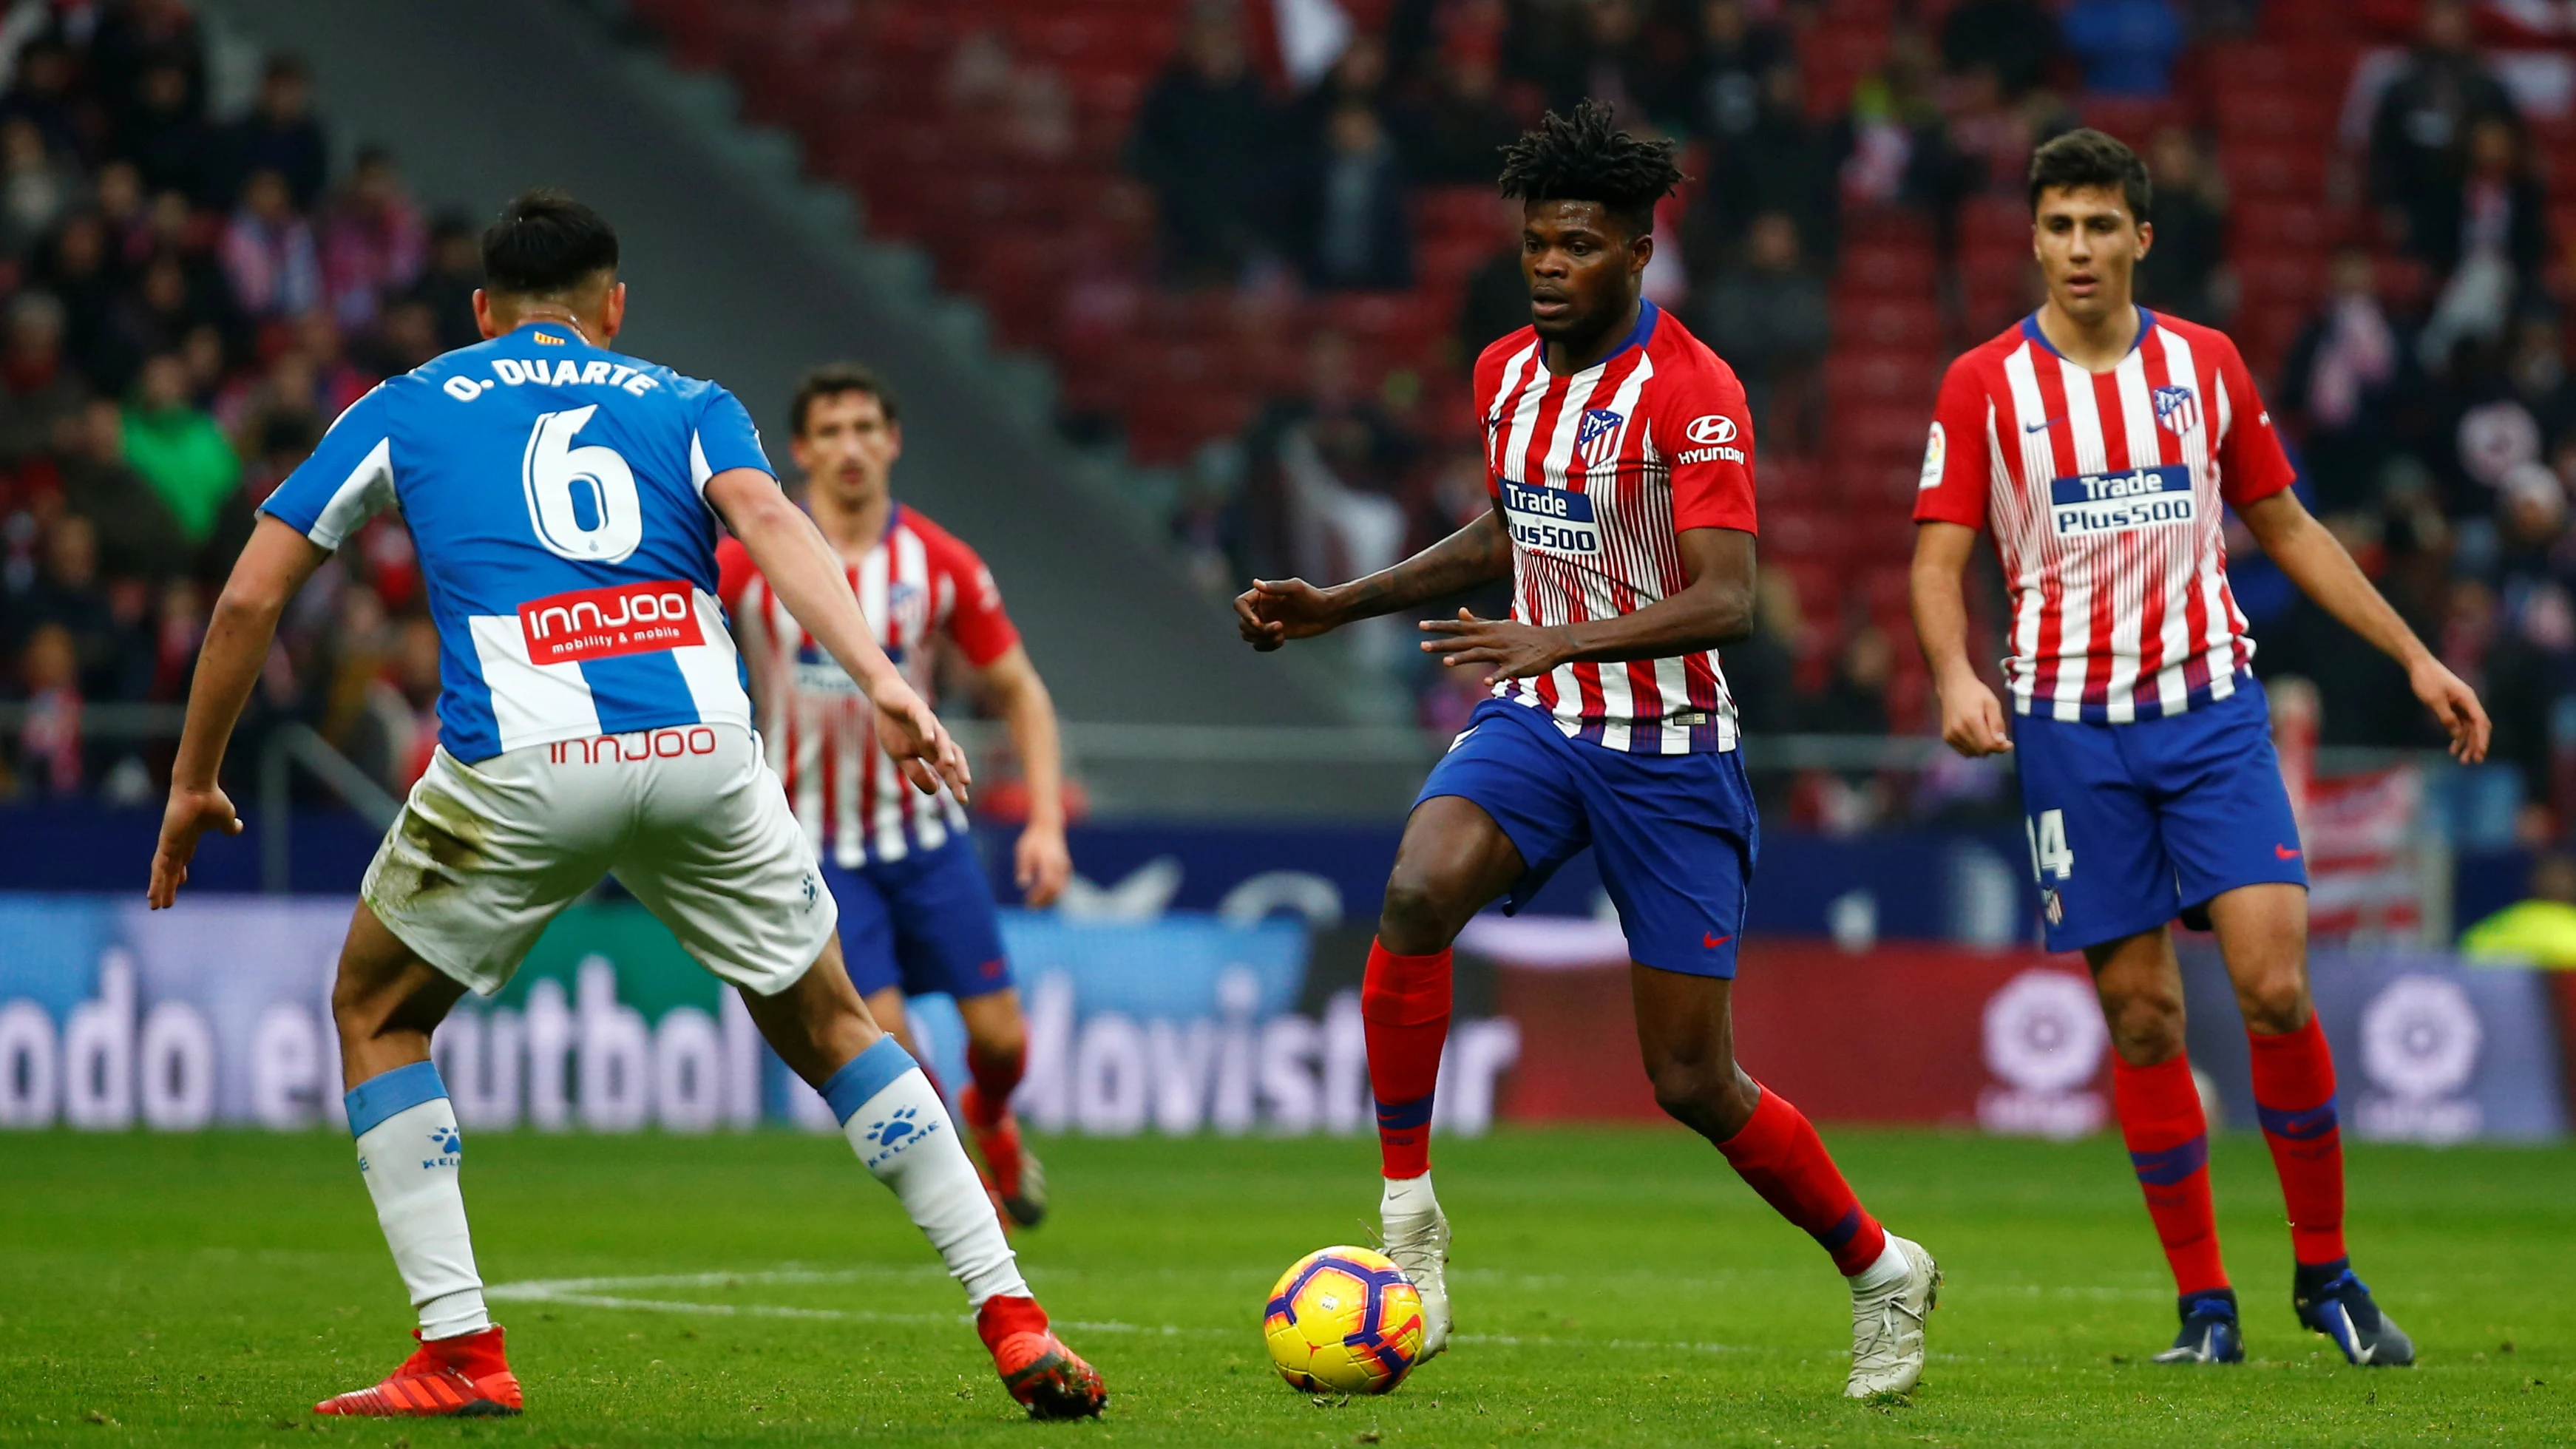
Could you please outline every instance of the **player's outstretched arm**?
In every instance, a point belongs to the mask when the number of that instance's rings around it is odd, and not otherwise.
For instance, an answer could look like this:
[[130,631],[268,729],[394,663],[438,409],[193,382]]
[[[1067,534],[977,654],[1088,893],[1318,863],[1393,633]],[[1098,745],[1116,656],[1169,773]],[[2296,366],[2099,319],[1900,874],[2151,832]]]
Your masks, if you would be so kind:
[[843,563],[809,517],[785,495],[772,475],[754,468],[733,468],[713,476],[704,487],[705,498],[741,542],[790,614],[846,671],[874,704],[879,741],[917,788],[932,794],[944,780],[962,802],[972,782],[963,751],[883,652],[850,587]]
[[1060,895],[1072,874],[1062,790],[1062,769],[1059,725],[1050,694],[1023,646],[1017,643],[978,672],[979,693],[1007,725],[1028,797],[1028,814],[1014,851],[1014,878],[1030,908],[1046,908]]
[[1240,636],[1262,653],[1275,650],[1290,640],[1317,636],[1350,622],[1406,610],[1512,574],[1510,543],[1499,514],[1490,512],[1431,547],[1395,565],[1355,581],[1320,589],[1301,579],[1258,580],[1234,601]]
[[2238,513],[2263,549],[2306,596],[2406,669],[2412,690],[2450,734],[2452,755],[2469,764],[2484,760],[2492,733],[2489,719],[2474,691],[2436,658],[2363,573],[2337,539],[2286,488],[2240,506]]
[[1420,646],[1447,666],[1485,665],[1489,681],[1532,677],[1572,662],[1613,662],[1668,658],[1722,646],[1748,637],[1753,629],[1756,558],[1754,534],[1722,526],[1682,529],[1676,539],[1687,586],[1630,613],[1570,625],[1538,626],[1512,619],[1486,620],[1460,609],[1455,620],[1428,620],[1418,626],[1428,636]]
[[1934,680],[1941,710],[1943,739],[1960,755],[1974,759],[2012,749],[2001,702],[1977,674],[1967,650],[1967,621],[1962,576],[1977,539],[1977,530],[1956,523],[1925,521],[1918,524],[1917,543],[1910,570],[1910,603],[1917,636]]
[[173,765],[170,793],[150,875],[147,899],[154,910],[172,905],[203,834],[211,830],[228,835],[241,833],[242,825],[217,779],[230,737],[267,658],[280,614],[329,553],[277,517],[262,516],[213,608],[192,681],[182,738]]

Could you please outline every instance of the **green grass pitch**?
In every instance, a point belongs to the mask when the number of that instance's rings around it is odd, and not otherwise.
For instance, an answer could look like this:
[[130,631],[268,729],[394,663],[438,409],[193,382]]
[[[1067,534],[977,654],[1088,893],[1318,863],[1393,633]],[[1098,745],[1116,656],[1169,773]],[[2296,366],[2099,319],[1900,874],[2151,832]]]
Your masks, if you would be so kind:
[[2359,1266],[2423,1348],[2415,1371],[2353,1371],[2291,1322],[2277,1190],[2259,1140],[2231,1136],[2212,1153],[2223,1229],[2248,1315],[2251,1364],[2232,1370],[2164,1370],[2144,1362],[2173,1332],[2167,1277],[2118,1145],[1829,1130],[1842,1164],[1876,1212],[1938,1253],[1951,1280],[1932,1322],[1927,1381],[1909,1406],[1842,1402],[1848,1300],[1821,1252],[1765,1209],[1704,1145],[1675,1131],[1565,1129],[1441,1144],[1438,1175],[1457,1233],[1452,1283],[1463,1341],[1388,1398],[1314,1402],[1269,1370],[1256,1327],[1265,1289],[1303,1251],[1366,1237],[1376,1192],[1372,1145],[1350,1140],[1044,1141],[1057,1217],[1019,1240],[1029,1277],[1114,1393],[1101,1423],[1033,1426],[1007,1401],[927,1250],[837,1139],[776,1133],[689,1139],[470,1135],[467,1200],[531,1411],[507,1422],[316,1421],[312,1401],[380,1378],[408,1349],[409,1316],[344,1141],[324,1136],[0,1136],[0,1444],[620,1445],[698,1443],[1079,1446],[1621,1444],[1859,1445],[2568,1443],[2576,1440],[2576,1150],[2355,1148],[2353,1230]]

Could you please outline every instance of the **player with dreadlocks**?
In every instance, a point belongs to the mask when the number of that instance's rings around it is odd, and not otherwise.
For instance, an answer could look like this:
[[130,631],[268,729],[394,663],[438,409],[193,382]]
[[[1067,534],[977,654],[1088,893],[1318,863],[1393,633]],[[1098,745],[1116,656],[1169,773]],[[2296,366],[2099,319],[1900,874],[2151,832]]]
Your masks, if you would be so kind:
[[1235,601],[1241,637],[1263,652],[1365,618],[1418,608],[1495,579],[1514,581],[1512,617],[1427,620],[1421,647],[1447,667],[1481,669],[1493,690],[1424,785],[1398,849],[1361,995],[1385,1176],[1381,1208],[1386,1249],[1422,1292],[1428,1356],[1447,1343],[1452,1319],[1443,1276],[1451,1234],[1428,1175],[1434,1089],[1451,1009],[1451,943],[1469,918],[1499,897],[1512,912],[1577,852],[1590,845],[1629,944],[1633,1001],[1644,1065],[1663,1109],[1710,1140],[1757,1193],[1826,1248],[1852,1284],[1855,1326],[1849,1396],[1910,1392],[1924,1365],[1923,1325],[1941,1277],[1928,1252],[1885,1231],[1862,1207],[1805,1117],[1736,1066],[1729,997],[1758,832],[1718,648],[1751,633],[1755,577],[1753,442],[1744,393],[1730,367],[1641,294],[1656,204],[1682,181],[1670,144],[1618,132],[1606,107],[1588,102],[1506,147],[1501,192],[1524,203],[1522,258],[1534,323],[1485,349],[1474,371],[1493,509],[1423,553],[1371,576],[1321,589],[1302,580],[1258,581]]

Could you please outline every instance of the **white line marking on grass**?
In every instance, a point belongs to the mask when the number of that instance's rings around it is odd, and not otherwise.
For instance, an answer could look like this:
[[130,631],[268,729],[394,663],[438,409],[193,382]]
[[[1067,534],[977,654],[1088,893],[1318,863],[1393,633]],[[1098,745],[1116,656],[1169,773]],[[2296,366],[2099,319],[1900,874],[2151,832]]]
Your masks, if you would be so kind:
[[[627,1290],[851,1283],[870,1278],[932,1278],[937,1270],[924,1268],[783,1269],[762,1271],[545,1279],[490,1285],[484,1290],[487,1300],[649,1312],[901,1324],[971,1323],[973,1315],[710,1302],[627,1296]],[[1665,1342],[1624,1339],[1562,1338],[1550,1335],[1460,1334],[1452,1342],[1507,1347],[1567,1347],[1615,1350],[1714,1353],[1741,1351],[1739,1346],[1706,1342]],[[1163,1336],[1234,1337],[1238,1330],[1165,1324],[1140,1324],[1110,1320],[1056,1320],[1061,1327],[1078,1332]]]

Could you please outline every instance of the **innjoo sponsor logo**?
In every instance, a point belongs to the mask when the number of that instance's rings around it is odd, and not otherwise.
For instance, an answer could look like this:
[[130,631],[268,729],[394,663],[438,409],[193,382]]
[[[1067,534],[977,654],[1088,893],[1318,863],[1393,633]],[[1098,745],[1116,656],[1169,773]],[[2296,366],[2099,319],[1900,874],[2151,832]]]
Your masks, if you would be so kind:
[[531,662],[544,666],[698,645],[704,642],[689,583],[665,580],[562,593],[522,603],[518,611]]

